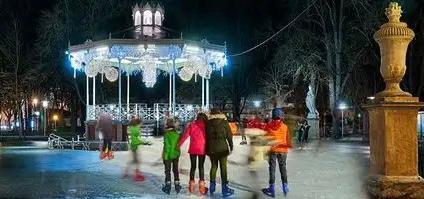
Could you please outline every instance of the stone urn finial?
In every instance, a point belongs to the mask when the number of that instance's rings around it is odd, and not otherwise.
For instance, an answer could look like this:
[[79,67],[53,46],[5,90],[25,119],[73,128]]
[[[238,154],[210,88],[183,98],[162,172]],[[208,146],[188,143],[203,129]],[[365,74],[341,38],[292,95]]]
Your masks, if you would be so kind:
[[409,44],[415,35],[413,31],[407,27],[407,24],[400,21],[402,10],[398,3],[391,2],[385,13],[389,21],[389,22],[382,25],[378,31],[374,34],[374,38],[380,47],[381,63],[380,72],[385,82],[386,86],[385,90],[376,95],[378,99],[392,97],[393,101],[400,97],[409,97],[413,96],[409,93],[402,91],[399,84],[405,74],[406,68],[405,59],[406,61],[406,52]]
[[402,13],[401,6],[399,6],[397,2],[391,2],[389,5],[389,7],[385,9],[385,13],[390,22],[400,22],[400,18]]

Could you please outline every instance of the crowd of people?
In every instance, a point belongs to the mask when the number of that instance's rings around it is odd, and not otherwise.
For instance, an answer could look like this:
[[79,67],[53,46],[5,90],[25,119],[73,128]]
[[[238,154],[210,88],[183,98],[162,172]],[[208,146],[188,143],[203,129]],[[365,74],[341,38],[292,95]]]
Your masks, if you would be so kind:
[[[162,159],[164,164],[165,182],[161,190],[167,194],[171,194],[172,184],[171,171],[172,169],[174,189],[176,193],[180,192],[182,188],[179,176],[179,160],[181,153],[181,146],[189,139],[189,145],[188,152],[190,156],[190,178],[188,184],[188,191],[194,194],[196,186],[195,174],[197,168],[199,177],[198,182],[198,192],[203,195],[208,194],[213,195],[216,191],[216,182],[218,168],[219,168],[221,181],[221,193],[223,197],[228,197],[234,195],[234,190],[229,187],[229,183],[227,170],[228,162],[228,157],[234,149],[233,136],[236,132],[242,132],[243,140],[241,144],[247,144],[246,136],[250,137],[250,154],[248,160],[251,175],[256,178],[258,177],[256,171],[262,163],[267,161],[269,166],[269,184],[266,188],[258,189],[255,195],[262,194],[272,197],[276,197],[275,180],[276,175],[275,170],[278,164],[281,178],[281,185],[279,186],[285,195],[289,192],[287,176],[286,163],[288,151],[292,147],[291,138],[288,127],[283,121],[283,110],[277,108],[272,111],[272,117],[270,121],[265,121],[259,117],[249,118],[244,128],[239,128],[234,121],[229,121],[226,116],[218,109],[212,108],[209,113],[202,112],[198,113],[195,120],[187,124],[183,133],[179,133],[179,121],[174,117],[167,118],[164,126]],[[144,143],[140,137],[140,130],[141,120],[137,118],[133,118],[130,122],[128,127],[129,137],[129,147],[132,153],[132,159],[128,164],[124,172],[124,177],[128,177],[129,168],[135,164],[135,171],[134,180],[142,182],[145,178],[139,170],[140,163],[137,152],[138,147]],[[103,146],[100,155],[100,159],[113,158],[113,154],[111,150],[111,142],[110,133],[112,130],[112,120],[107,114],[101,113],[99,116],[96,129],[103,138]],[[209,175],[209,186],[206,185],[204,170],[204,164],[206,160],[206,156],[208,156],[211,164]]]

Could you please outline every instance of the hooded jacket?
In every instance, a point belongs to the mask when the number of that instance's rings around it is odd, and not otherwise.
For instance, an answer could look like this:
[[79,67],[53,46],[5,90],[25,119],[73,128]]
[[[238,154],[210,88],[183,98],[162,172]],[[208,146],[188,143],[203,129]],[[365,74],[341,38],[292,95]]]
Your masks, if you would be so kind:
[[212,155],[217,156],[229,156],[229,151],[233,151],[233,146],[232,133],[228,122],[226,119],[225,115],[221,114],[217,114],[213,115],[210,115],[208,120],[206,124],[206,151],[207,155],[212,156]]
[[114,131],[112,118],[109,115],[105,114],[100,114],[100,115],[97,121],[96,130],[101,132],[103,135],[103,139],[108,139],[112,140],[114,137]]
[[288,153],[288,149],[292,147],[291,139],[289,131],[287,125],[286,125],[280,120],[271,120],[265,127],[265,131],[267,131],[267,136],[269,136],[274,143],[277,143],[275,145],[271,147],[271,152],[276,153]]
[[172,129],[166,129],[164,135],[164,143],[162,156],[164,160],[173,160],[179,157],[180,155],[180,150],[178,146],[179,137],[180,137],[179,133],[177,130],[170,128]]
[[205,122],[201,120],[196,120],[191,123],[190,123],[186,129],[184,134],[180,137],[179,144],[178,144],[180,148],[182,144],[183,144],[188,137],[190,137],[190,142],[189,149],[188,153],[194,155],[204,155],[206,154],[205,147],[206,142],[205,127]]
[[134,151],[137,150],[138,146],[142,144],[143,143],[141,139],[140,138],[140,125],[130,125],[128,129],[129,129],[130,135],[130,149]]

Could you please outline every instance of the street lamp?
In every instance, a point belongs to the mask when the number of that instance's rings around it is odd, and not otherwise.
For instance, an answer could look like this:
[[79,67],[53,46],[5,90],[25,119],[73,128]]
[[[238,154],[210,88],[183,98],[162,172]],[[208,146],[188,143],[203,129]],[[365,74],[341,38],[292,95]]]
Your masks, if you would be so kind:
[[37,118],[37,115],[35,115],[37,105],[38,105],[39,100],[37,98],[33,98],[32,101],[32,106],[33,104],[32,111],[32,121],[34,125],[31,127],[33,131],[35,128],[38,132]]
[[253,101],[254,106],[257,108],[259,108],[261,104],[261,101],[257,100],[255,101]]
[[32,102],[35,108],[38,104],[38,99],[36,98],[35,97],[32,101]]
[[340,103],[338,108],[341,110],[342,116],[342,125],[341,128],[342,126],[341,137],[343,140],[344,130],[344,110],[347,109],[347,105],[346,104],[342,102],[343,103]]
[[253,103],[256,109],[256,114],[260,113],[259,112],[259,107],[260,107],[262,102],[258,100],[254,101],[253,102]]
[[56,132],[57,130],[57,121],[59,118],[57,114],[54,114],[53,116],[54,124],[54,128]]
[[47,113],[48,103],[50,103],[46,100],[43,100],[42,102],[42,106],[44,109],[44,117],[43,115],[44,121],[44,125],[43,132],[44,136],[46,136],[47,126],[48,126],[47,117]]

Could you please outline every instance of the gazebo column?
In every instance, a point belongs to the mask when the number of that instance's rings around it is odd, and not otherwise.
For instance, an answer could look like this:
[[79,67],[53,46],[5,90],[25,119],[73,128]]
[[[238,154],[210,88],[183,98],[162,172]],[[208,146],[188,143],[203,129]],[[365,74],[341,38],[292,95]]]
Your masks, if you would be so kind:
[[172,72],[170,72],[169,75],[169,104],[168,111],[171,112],[172,110]]
[[130,75],[127,71],[127,102],[126,106],[127,110],[127,119],[130,119],[130,109],[129,105],[130,91]]
[[201,106],[203,110],[205,107],[205,80],[203,76],[201,82],[202,80],[202,103]]
[[382,25],[379,31],[374,34],[374,38],[378,43],[380,47],[381,61],[380,71],[386,85],[386,89],[376,95],[376,101],[366,106],[369,116],[370,152],[370,175],[368,181],[368,190],[376,198],[424,198],[424,180],[419,176],[418,171],[417,120],[418,109],[424,105],[420,102],[418,97],[414,97],[409,93],[402,91],[399,84],[405,74],[406,68],[405,61],[407,49],[410,42],[414,37],[414,32],[408,28],[406,24],[399,21],[401,14],[401,7],[396,3],[390,3],[390,7],[386,9],[386,16],[390,19],[388,23]]
[[93,102],[92,101],[93,106],[94,116],[96,119],[96,78],[94,75],[93,80],[93,94],[92,98]]
[[173,97],[172,102],[172,111],[173,115],[175,115],[176,101],[176,92],[175,94],[176,89],[175,80],[176,70],[175,57],[173,60],[172,81],[172,99]]
[[89,99],[89,78],[90,77],[86,76],[86,121],[88,121],[89,117],[88,118],[89,114],[89,104],[90,106]]
[[209,79],[206,79],[206,104],[205,107],[206,105],[206,110],[209,110]]
[[121,77],[121,59],[119,59],[118,62],[118,96],[119,94],[118,101],[118,112],[119,120],[123,119],[122,118],[121,116],[122,104],[122,91],[121,84],[122,86]]

